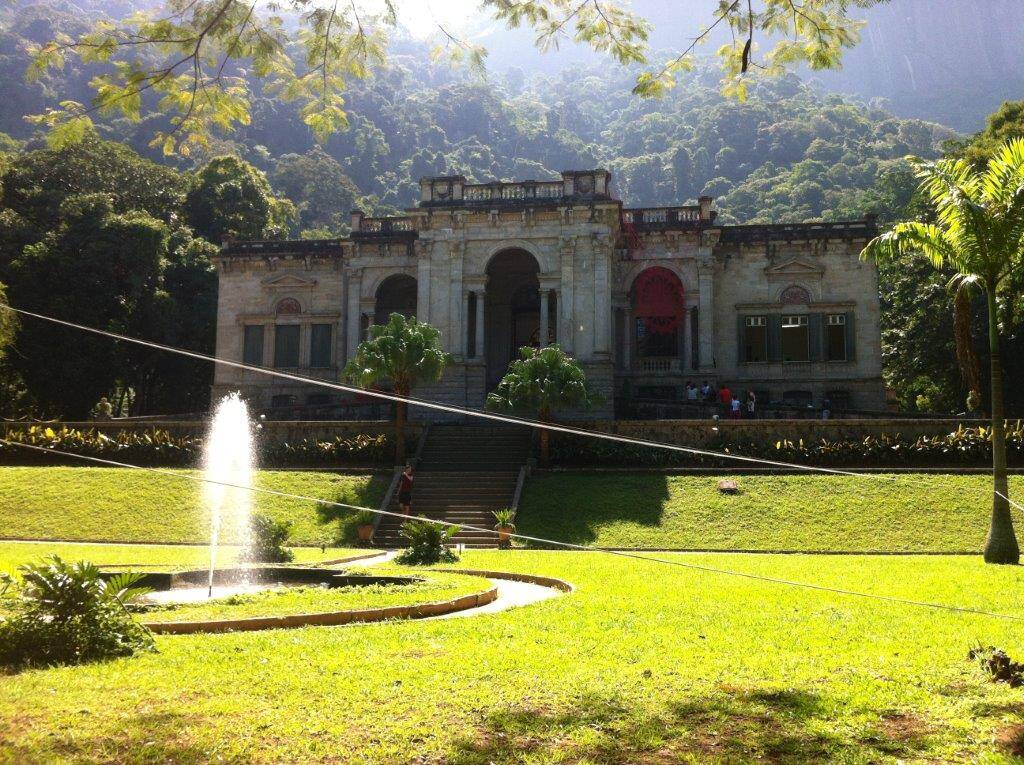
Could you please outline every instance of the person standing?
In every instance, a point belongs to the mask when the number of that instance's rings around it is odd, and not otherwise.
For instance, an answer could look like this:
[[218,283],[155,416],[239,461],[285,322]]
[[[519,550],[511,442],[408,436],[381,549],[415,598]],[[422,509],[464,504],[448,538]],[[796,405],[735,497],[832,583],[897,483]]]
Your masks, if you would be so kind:
[[822,400],[821,414],[822,420],[827,420],[831,418],[832,408],[832,401],[827,397]]
[[730,417],[737,420],[741,419],[741,403],[738,394],[732,394],[730,405]]
[[401,476],[398,495],[398,501],[401,512],[406,515],[412,515],[412,493],[414,473],[413,468],[407,464]]
[[720,403],[723,416],[728,416],[731,410],[731,405],[733,398],[732,392],[726,384],[723,384],[718,393]]
[[691,380],[686,383],[686,397],[688,402],[696,402],[698,398],[698,390],[696,386]]
[[746,403],[747,417],[750,419],[756,419],[756,396],[753,390],[748,390]]

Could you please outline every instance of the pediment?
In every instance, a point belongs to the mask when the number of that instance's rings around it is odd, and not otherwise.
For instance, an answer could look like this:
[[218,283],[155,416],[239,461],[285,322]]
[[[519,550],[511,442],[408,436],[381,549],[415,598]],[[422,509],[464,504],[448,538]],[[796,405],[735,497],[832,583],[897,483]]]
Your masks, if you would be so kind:
[[294,274],[287,273],[280,274],[264,280],[262,284],[265,288],[272,289],[294,289],[315,287],[317,283],[316,279],[311,279]]
[[818,264],[797,257],[788,259],[784,261],[765,268],[765,274],[770,278],[801,279],[812,278],[820,278],[824,273],[824,268]]

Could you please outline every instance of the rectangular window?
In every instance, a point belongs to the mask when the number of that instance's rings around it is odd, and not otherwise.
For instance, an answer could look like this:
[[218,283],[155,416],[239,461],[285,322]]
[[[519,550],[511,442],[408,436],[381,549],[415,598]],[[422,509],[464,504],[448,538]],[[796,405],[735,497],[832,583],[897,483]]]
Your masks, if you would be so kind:
[[746,316],[745,320],[744,335],[744,361],[749,362],[767,362],[767,316]]
[[260,325],[248,325],[244,327],[243,352],[243,363],[255,366],[263,366],[263,360],[264,327]]
[[296,324],[277,324],[275,328],[274,361],[275,368],[293,368],[299,366],[299,342],[300,326]]
[[311,324],[310,366],[314,368],[326,368],[331,366],[332,324]]
[[846,361],[848,357],[846,335],[846,314],[828,314],[826,324],[826,360],[831,361]]
[[783,362],[804,362],[809,361],[809,331],[807,315],[783,315],[781,326],[781,346]]

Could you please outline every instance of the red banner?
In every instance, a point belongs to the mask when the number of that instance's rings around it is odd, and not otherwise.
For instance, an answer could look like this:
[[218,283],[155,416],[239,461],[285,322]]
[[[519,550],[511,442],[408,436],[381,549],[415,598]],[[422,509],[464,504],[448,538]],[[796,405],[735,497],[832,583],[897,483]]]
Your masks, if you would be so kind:
[[635,315],[643,319],[646,329],[653,334],[665,335],[674,332],[681,322],[685,308],[684,290],[681,281],[671,270],[661,267],[651,267],[641,273],[634,284],[635,302]]

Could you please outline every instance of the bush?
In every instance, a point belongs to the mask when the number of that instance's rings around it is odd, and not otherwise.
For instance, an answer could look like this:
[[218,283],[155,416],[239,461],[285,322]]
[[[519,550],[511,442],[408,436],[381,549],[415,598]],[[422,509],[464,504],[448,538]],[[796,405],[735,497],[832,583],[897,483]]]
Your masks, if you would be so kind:
[[[911,440],[899,434],[866,437],[859,440],[827,440],[811,441],[782,439],[775,441],[753,440],[723,440],[701,448],[744,456],[811,466],[852,467],[927,467],[986,466],[991,464],[991,429],[985,426],[969,427],[960,426],[953,432],[937,436],[924,436]],[[689,454],[648,447],[570,435],[557,437],[552,443],[552,461],[559,465],[647,467],[742,467],[738,461],[709,455]],[[1007,457],[1012,465],[1024,464],[1024,423],[1007,423]]]
[[248,562],[267,563],[282,563],[291,562],[295,554],[284,546],[291,534],[293,526],[293,521],[278,521],[263,513],[255,513],[251,519],[251,537],[249,545],[242,551],[241,559]]
[[[109,433],[99,429],[81,429],[33,425],[23,429],[9,428],[4,438],[10,441],[79,455],[115,460],[143,466],[186,467],[198,465],[202,459],[203,439],[197,436],[175,436],[166,430],[155,428],[140,431],[132,429],[111,429]],[[306,439],[294,442],[268,442],[261,444],[258,458],[261,465],[267,467],[358,465],[389,464],[393,451],[392,440],[389,436],[360,434],[349,438],[338,437],[325,441]],[[80,463],[68,458],[0,443],[0,464],[19,465]]]
[[425,520],[405,522],[401,528],[401,534],[410,541],[410,547],[395,559],[398,563],[413,565],[429,565],[441,562],[454,562],[459,559],[447,545],[458,530],[457,526],[447,526]]
[[12,601],[9,618],[0,622],[0,666],[16,669],[27,667],[82,663],[127,656],[154,649],[153,638],[146,628],[134,620],[126,607],[149,590],[133,587],[142,575],[125,574],[104,578],[97,567],[87,562],[68,564],[56,555],[41,563],[24,565],[20,570],[22,581],[12,594],[10,587],[5,587],[5,598]]

